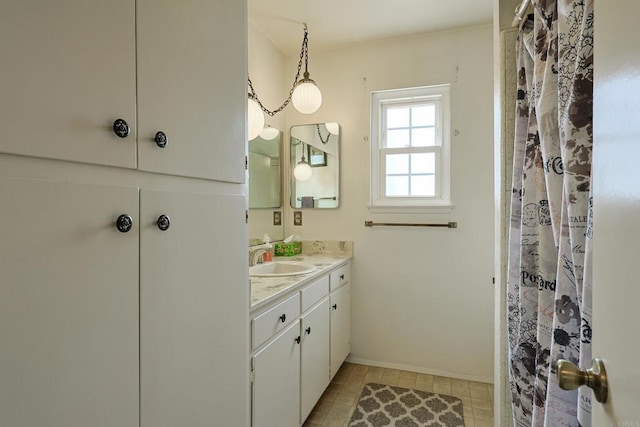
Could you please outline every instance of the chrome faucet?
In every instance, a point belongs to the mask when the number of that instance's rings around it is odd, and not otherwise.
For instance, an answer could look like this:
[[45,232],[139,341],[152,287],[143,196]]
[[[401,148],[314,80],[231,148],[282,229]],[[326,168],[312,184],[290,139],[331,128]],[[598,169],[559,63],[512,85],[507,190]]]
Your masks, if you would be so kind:
[[260,263],[263,263],[263,256],[267,251],[267,245],[261,245],[259,246],[255,246],[250,248],[249,253],[249,265],[250,267]]

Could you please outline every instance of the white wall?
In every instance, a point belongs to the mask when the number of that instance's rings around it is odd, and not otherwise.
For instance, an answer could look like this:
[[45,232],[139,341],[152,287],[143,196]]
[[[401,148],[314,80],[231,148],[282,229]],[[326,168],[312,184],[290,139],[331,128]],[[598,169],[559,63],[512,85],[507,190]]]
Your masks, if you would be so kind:
[[[286,97],[288,89],[285,89],[285,56],[249,21],[248,28],[248,72],[259,98],[267,108],[273,110],[280,106]],[[266,232],[273,240],[283,239],[284,226],[274,226],[272,218],[273,210],[283,210],[278,208],[275,209],[251,209],[249,220],[249,239],[261,239]],[[265,116],[265,123],[284,131],[285,140],[288,141],[288,133],[285,127],[285,115],[281,113],[273,117]],[[282,204],[288,203],[288,193],[282,193]],[[287,163],[288,156],[281,158],[281,163]]]
[[[305,239],[351,240],[355,242],[352,270],[352,359],[462,377],[493,381],[493,111],[492,26],[485,26],[357,45],[321,52],[313,49],[313,28],[310,29],[310,54],[309,71],[322,90],[324,102],[318,113],[308,116],[287,108],[287,126],[336,120],[341,126],[341,206],[335,210],[303,210],[303,226],[293,227],[289,211],[284,234],[298,233]],[[452,137],[452,198],[456,207],[450,215],[378,215],[369,213],[369,108],[371,91],[439,84],[452,84],[452,129],[459,133]],[[367,218],[376,221],[421,222],[457,221],[459,229],[395,228],[364,228]],[[294,55],[286,59],[287,82],[295,71],[298,57]]]

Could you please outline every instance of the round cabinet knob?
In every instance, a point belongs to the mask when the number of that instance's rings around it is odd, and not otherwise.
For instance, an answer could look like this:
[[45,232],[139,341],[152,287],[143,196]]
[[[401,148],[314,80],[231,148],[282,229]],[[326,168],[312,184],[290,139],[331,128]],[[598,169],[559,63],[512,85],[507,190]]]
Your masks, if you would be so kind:
[[307,327],[305,331],[307,335],[310,335],[311,333],[311,327]]
[[301,338],[299,335],[296,339],[295,337],[295,342],[298,344],[300,344],[301,340]]
[[157,146],[161,148],[165,148],[166,147],[168,143],[168,139],[167,135],[163,132],[162,131],[158,131],[155,135],[154,140],[155,141]]
[[166,215],[162,214],[164,215],[160,215],[157,221],[157,225],[158,227],[161,231],[165,231],[169,229],[170,225],[170,217]]
[[113,126],[113,130],[116,135],[121,138],[126,138],[130,133],[130,128],[127,122],[123,119],[118,119],[114,121]]
[[132,229],[133,223],[133,219],[130,215],[124,214],[122,214],[117,218],[116,223],[116,227],[120,232],[124,233],[128,232]]
[[286,319],[286,314],[282,314],[279,318],[282,323],[285,323]]

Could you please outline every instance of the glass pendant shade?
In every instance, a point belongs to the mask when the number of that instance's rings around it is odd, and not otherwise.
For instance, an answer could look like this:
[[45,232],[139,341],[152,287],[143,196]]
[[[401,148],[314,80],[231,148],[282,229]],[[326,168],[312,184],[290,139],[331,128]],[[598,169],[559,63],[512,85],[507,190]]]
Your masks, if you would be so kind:
[[267,140],[272,140],[276,138],[279,134],[279,130],[275,128],[269,126],[265,126],[259,134],[262,139]]
[[260,106],[252,97],[248,97],[248,140],[252,140],[256,138],[264,128],[264,121],[265,123],[264,115]]
[[306,181],[310,179],[312,175],[312,170],[309,164],[305,161],[303,156],[303,158],[297,165],[294,169],[294,174],[295,178],[299,181]]
[[320,107],[322,103],[322,95],[319,89],[312,79],[306,78],[300,80],[296,86],[292,96],[292,101],[295,109],[304,114],[311,114],[317,111]]
[[326,122],[325,125],[328,131],[329,132],[334,135],[338,135],[339,133],[339,124],[336,122]]

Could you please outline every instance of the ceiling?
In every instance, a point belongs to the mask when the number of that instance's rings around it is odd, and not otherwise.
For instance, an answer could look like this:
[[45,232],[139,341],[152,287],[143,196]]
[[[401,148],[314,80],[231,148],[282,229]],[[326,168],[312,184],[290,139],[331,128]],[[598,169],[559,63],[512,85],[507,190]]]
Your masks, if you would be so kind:
[[299,52],[302,39],[303,29],[302,24],[307,23],[309,30],[309,49],[318,51],[348,44],[358,43],[423,33],[491,23],[493,15],[492,8],[494,0],[248,0],[248,10],[249,20],[280,50],[287,56]]

